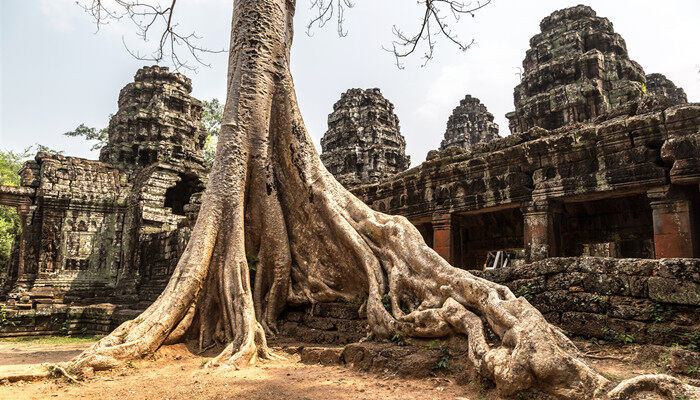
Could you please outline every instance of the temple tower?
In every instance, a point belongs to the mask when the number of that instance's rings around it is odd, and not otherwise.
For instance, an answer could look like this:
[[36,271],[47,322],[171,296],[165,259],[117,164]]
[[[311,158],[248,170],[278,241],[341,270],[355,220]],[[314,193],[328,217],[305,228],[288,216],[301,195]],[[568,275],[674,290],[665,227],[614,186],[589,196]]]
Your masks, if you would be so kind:
[[334,104],[334,111],[328,116],[328,130],[321,140],[322,153],[321,159],[328,170],[344,185],[353,185],[361,183],[375,183],[392,175],[407,169],[410,164],[410,157],[405,155],[405,140],[400,131],[398,118],[394,113],[394,105],[383,97],[379,89],[351,89],[343,93],[339,101]]
[[444,139],[441,143],[440,150],[443,150],[451,146],[458,146],[468,150],[476,143],[485,142],[495,139],[499,137],[498,132],[499,128],[497,124],[493,122],[494,117],[481,102],[480,100],[469,95],[467,95],[454,110],[448,121]]
[[654,73],[646,75],[646,90],[648,94],[668,97],[674,105],[683,104],[688,102],[686,94],[682,88],[678,87],[664,75],[659,73]]
[[552,130],[572,123],[590,121],[624,103],[641,98],[644,93],[645,74],[641,66],[629,58],[624,39],[613,30],[613,25],[608,19],[598,17],[593,9],[587,6],[581,5],[553,12],[540,23],[541,32],[530,39],[530,47],[523,62],[523,71],[521,83],[514,90],[515,111],[508,114],[511,132],[523,132],[535,126]]
[[115,166],[132,177],[140,170],[156,162],[163,161],[173,164],[181,164],[184,168],[199,171],[204,169],[202,150],[206,137],[206,133],[200,122],[202,110],[201,102],[189,95],[192,89],[191,80],[182,74],[169,72],[167,67],[154,66],[138,69],[133,82],[128,84],[120,92],[117,112],[110,120],[108,131],[109,138],[108,143],[101,151],[100,160]]

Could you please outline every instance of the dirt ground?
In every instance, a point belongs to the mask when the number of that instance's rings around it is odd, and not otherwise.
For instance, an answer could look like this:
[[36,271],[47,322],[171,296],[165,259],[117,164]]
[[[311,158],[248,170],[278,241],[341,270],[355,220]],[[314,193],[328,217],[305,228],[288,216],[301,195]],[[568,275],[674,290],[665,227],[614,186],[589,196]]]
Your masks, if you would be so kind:
[[[337,366],[306,365],[299,362],[300,356],[278,349],[276,353],[284,357],[280,360],[265,361],[253,367],[240,370],[210,369],[200,368],[207,358],[191,354],[183,345],[161,349],[154,359],[137,361],[122,369],[97,373],[80,385],[71,384],[61,378],[53,378],[30,382],[17,382],[0,384],[0,399],[97,399],[101,400],[150,399],[233,399],[252,400],[257,399],[340,400],[419,399],[490,400],[500,399],[494,391],[476,382],[458,383],[449,376],[440,376],[423,379],[400,378],[391,372],[380,374]],[[56,344],[8,343],[0,341],[0,376],[9,369],[26,367],[30,364],[67,361],[92,342]],[[591,365],[613,380],[623,379],[646,373],[660,373],[662,367],[647,356],[639,358],[633,347],[604,348],[607,359],[588,359]],[[521,398],[530,399],[546,398],[533,393]]]

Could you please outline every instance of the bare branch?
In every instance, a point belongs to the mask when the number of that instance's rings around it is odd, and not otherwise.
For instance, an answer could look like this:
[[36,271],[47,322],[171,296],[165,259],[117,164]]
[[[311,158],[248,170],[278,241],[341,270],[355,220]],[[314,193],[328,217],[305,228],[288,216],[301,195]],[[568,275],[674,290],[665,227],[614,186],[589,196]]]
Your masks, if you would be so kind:
[[471,2],[455,0],[419,0],[419,4],[423,5],[425,9],[418,33],[412,36],[407,36],[398,28],[394,25],[393,30],[396,37],[389,49],[383,48],[393,53],[398,68],[403,69],[401,60],[414,53],[421,42],[425,42],[427,47],[423,57],[425,61],[423,66],[433,58],[436,40],[436,36],[441,35],[457,46],[461,51],[466,51],[475,43],[473,39],[467,43],[460,40],[457,35],[449,27],[447,13],[456,24],[463,15],[475,16],[475,12],[490,4],[491,0],[478,1],[474,6]]
[[343,37],[347,36],[347,32],[343,28],[345,19],[344,18],[345,9],[354,8],[354,3],[350,0],[310,0],[310,9],[316,11],[315,15],[309,22],[306,27],[307,36],[313,36],[312,33],[313,26],[315,25],[319,28],[323,28],[333,17],[334,13],[337,16],[337,31],[339,36]]
[[178,0],[169,0],[169,6],[163,6],[158,0],[79,0],[75,2],[87,13],[93,17],[97,30],[113,21],[128,20],[135,26],[137,35],[142,41],[147,42],[152,31],[162,29],[156,48],[146,55],[134,50],[126,43],[126,39],[122,36],[122,41],[127,51],[134,57],[141,60],[160,62],[168,58],[176,70],[186,69],[196,71],[196,67],[190,64],[192,60],[182,59],[177,55],[179,49],[184,48],[186,54],[197,64],[207,66],[202,57],[204,53],[220,53],[226,50],[211,50],[197,43],[202,39],[193,32],[188,34],[180,32],[174,18],[175,7]]
[[[490,4],[491,0],[481,0],[474,5],[470,2],[458,0],[418,0],[418,4],[425,8],[416,35],[407,35],[395,25],[391,29],[396,38],[391,44],[390,48],[382,47],[387,51],[391,52],[395,56],[396,64],[399,69],[403,68],[401,60],[414,53],[423,41],[427,47],[423,56],[424,60],[423,66],[433,58],[437,37],[442,36],[455,45],[462,51],[466,51],[474,44],[474,40],[464,42],[449,28],[448,19],[456,23],[464,15],[475,16],[475,12]],[[355,5],[349,0],[310,0],[310,9],[315,12],[313,17],[306,27],[307,35],[312,36],[312,27],[323,28],[335,15],[337,19],[338,31],[339,36],[346,36],[347,32],[343,27],[345,9],[351,8]]]

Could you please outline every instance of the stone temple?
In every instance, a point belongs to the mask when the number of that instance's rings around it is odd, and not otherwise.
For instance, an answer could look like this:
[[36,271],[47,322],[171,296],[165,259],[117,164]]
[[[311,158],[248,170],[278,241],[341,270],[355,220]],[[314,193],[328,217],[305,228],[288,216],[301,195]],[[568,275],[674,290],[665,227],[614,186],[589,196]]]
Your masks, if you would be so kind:
[[663,74],[654,73],[646,75],[646,89],[648,94],[659,96],[664,96],[671,100],[674,105],[687,103],[688,100],[684,90],[678,87]]
[[378,89],[351,89],[341,95],[340,100],[333,106],[333,111],[328,118],[328,130],[321,140],[322,153],[321,158],[327,169],[343,184],[375,183],[407,169],[410,164],[410,158],[405,155],[405,140],[400,132],[398,119],[394,112],[394,105],[384,98]]
[[[416,226],[428,245],[451,264],[510,287],[517,295],[524,295],[551,322],[575,335],[608,339],[611,332],[633,336],[635,341],[662,344],[692,344],[700,326],[700,103],[688,103],[684,92],[661,74],[648,74],[628,56],[624,41],[609,22],[584,5],[556,11],[544,19],[525,56],[523,79],[514,91],[514,112],[508,114],[511,135],[500,138],[492,116],[478,99],[468,96],[460,102],[449,119],[441,149],[430,151],[428,160],[411,169],[392,104],[376,89],[352,89],[343,94],[329,116],[321,157],[327,169],[363,201],[378,211],[404,216]],[[9,271],[3,290],[5,323],[0,325],[0,336],[65,332],[105,332],[142,311],[161,292],[187,242],[206,181],[202,152],[201,102],[190,97],[190,79],[159,67],[146,67],[119,94],[119,108],[109,125],[109,141],[97,162],[41,152],[23,168],[21,187],[0,187],[0,204],[18,207],[24,229],[15,242]],[[288,310],[280,320],[281,333],[305,341],[338,343],[363,337],[363,322],[355,309],[339,304],[318,304],[318,316],[303,310]],[[507,255],[512,262],[506,267],[484,271],[494,253]],[[648,310],[661,308],[674,319],[661,321]]]
[[23,223],[23,233],[16,241],[6,282],[11,302],[23,307],[59,303],[97,303],[118,299],[135,302],[153,300],[164,287],[189,235],[187,211],[207,183],[202,152],[205,134],[200,121],[202,109],[201,102],[189,96],[191,89],[190,79],[181,74],[172,73],[163,67],[145,67],[136,72],[135,81],[127,85],[120,93],[117,112],[111,119],[108,130],[109,140],[97,161],[41,152],[21,170],[21,188],[1,187],[0,203],[18,207]]
[[645,77],[642,67],[637,63],[629,59],[625,42],[620,35],[614,32],[612,23],[608,19],[599,17],[589,6],[578,6],[554,12],[540,23],[541,32],[530,39],[530,47],[523,62],[522,82],[514,89],[515,112],[507,114],[512,132],[524,132],[535,126],[546,129],[555,129],[576,122],[590,121],[622,104],[642,97]]
[[488,112],[486,108],[479,99],[467,95],[454,110],[448,121],[444,139],[441,143],[440,150],[443,150],[451,146],[457,146],[467,150],[471,150],[472,146],[478,143],[488,142],[494,139],[499,138],[498,133],[499,128],[497,124],[493,122],[494,118],[492,114]]

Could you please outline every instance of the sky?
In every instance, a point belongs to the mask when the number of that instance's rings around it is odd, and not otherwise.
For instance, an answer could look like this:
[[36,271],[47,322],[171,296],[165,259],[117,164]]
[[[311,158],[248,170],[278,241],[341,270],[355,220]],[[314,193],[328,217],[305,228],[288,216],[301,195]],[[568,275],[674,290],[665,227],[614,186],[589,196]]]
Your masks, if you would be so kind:
[[[410,34],[418,27],[420,9],[415,0],[355,0],[355,7],[346,12],[347,37],[339,37],[333,23],[307,34],[305,28],[312,15],[307,7],[310,0],[298,0],[292,54],[292,71],[302,114],[317,147],[327,128],[327,116],[342,93],[350,88],[378,88],[394,105],[413,165],[421,164],[429,150],[436,149],[443,137],[447,120],[453,109],[466,94],[479,98],[494,116],[502,136],[509,134],[505,113],[513,110],[513,89],[518,82],[518,73],[531,37],[539,32],[539,21],[555,10],[579,4],[582,0],[495,0],[472,17],[464,18],[453,28],[464,41],[475,40],[473,47],[465,52],[444,41],[438,43],[434,59],[424,66],[418,52],[400,70],[395,65],[393,55],[382,49],[391,44],[393,24]],[[154,63],[134,59],[125,49],[124,42],[132,49],[145,51],[152,43],[138,42],[131,25],[115,22],[97,31],[93,21],[71,0],[0,0],[0,149],[18,151],[37,143],[75,156],[96,159],[98,155],[85,140],[61,135],[82,123],[99,128],[108,125],[108,115],[116,112],[119,90],[132,80],[137,68]],[[700,101],[700,0],[590,0],[585,3],[613,22],[615,30],[626,40],[630,58],[640,63],[646,73],[661,72],[686,91],[690,101]],[[183,31],[195,31],[202,39],[201,44],[210,49],[227,49],[233,0],[179,0],[176,17]],[[201,66],[197,72],[185,72],[193,81],[193,96],[203,100],[225,97],[227,54],[205,54],[209,67]]]

